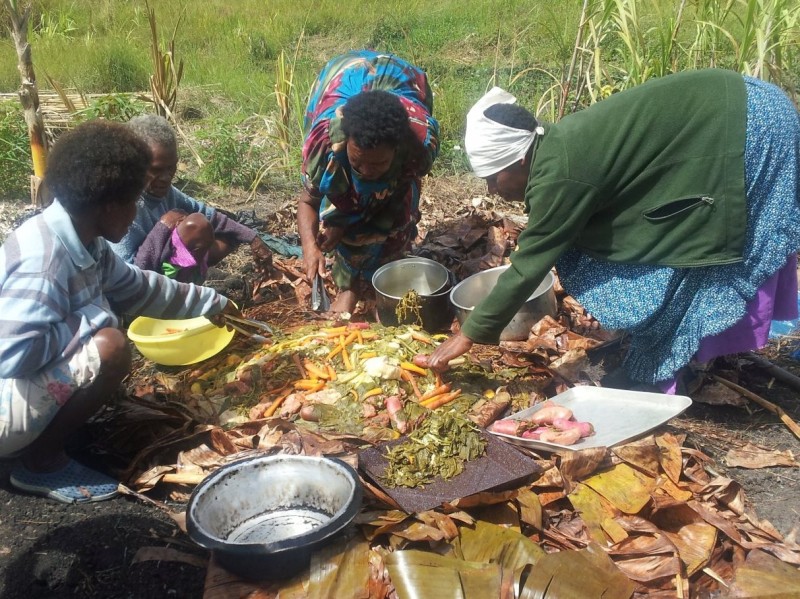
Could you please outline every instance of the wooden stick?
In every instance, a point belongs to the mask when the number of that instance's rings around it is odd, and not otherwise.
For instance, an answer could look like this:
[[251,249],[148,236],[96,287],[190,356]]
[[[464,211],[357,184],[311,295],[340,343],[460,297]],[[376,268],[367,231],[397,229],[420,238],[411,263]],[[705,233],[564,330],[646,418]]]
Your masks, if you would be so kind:
[[797,376],[753,352],[749,352],[746,356],[746,359],[761,367],[776,379],[795,389],[800,390],[800,377]]
[[196,473],[168,473],[163,476],[161,480],[165,483],[195,485],[200,483],[208,474]]
[[783,409],[752,392],[732,382],[717,375],[711,374],[713,379],[730,388],[735,390],[747,398],[753,401],[773,413],[777,415],[780,419],[799,440],[800,438],[800,426],[787,415]]

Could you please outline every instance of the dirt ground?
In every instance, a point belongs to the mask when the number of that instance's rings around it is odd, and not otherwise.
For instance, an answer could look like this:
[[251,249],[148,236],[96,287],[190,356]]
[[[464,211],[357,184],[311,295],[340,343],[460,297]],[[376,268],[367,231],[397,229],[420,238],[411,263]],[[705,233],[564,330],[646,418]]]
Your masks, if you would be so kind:
[[[165,512],[141,500],[127,496],[96,504],[70,506],[18,493],[8,483],[9,462],[0,462],[0,597],[4,599],[25,598],[111,598],[202,597],[208,555],[196,546]],[[797,451],[798,441],[776,415],[749,401],[741,407],[695,403],[687,412],[666,426],[671,432],[688,434],[685,445],[699,449],[715,460],[714,469],[738,482],[760,518],[770,521],[782,535],[795,537],[800,523],[800,500],[797,492],[800,473],[797,469],[773,467],[753,469],[731,468],[725,464],[725,452],[748,442],[770,449]],[[773,379],[763,368],[743,360],[725,363],[735,370],[740,385],[782,408],[795,421],[800,420],[798,390]],[[442,181],[429,186],[422,209],[441,218],[454,213],[450,209],[479,199],[482,190],[474,178]],[[267,220],[266,227],[273,232],[289,225],[287,198],[264,197],[252,202],[234,198],[225,207],[232,211],[253,210],[256,216]],[[800,362],[790,356],[797,348],[797,339],[785,338],[758,353],[800,377]],[[85,452],[86,440],[79,435],[73,443],[73,454],[101,469],[111,469],[101,454]],[[238,269],[222,263],[222,284],[235,287]],[[9,212],[4,205],[0,225],[9,221]],[[612,376],[603,385],[615,386]]]

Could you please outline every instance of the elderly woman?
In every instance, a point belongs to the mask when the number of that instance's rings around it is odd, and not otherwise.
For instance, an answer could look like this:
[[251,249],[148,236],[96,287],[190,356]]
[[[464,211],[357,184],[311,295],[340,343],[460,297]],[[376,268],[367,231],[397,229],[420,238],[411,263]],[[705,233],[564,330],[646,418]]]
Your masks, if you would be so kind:
[[368,51],[353,51],[331,60],[320,74],[312,90],[306,113],[302,174],[304,189],[298,200],[297,220],[307,278],[311,281],[318,275],[325,275],[324,252],[334,251],[332,278],[339,292],[330,309],[335,312],[352,312],[373,273],[380,265],[403,256],[417,232],[421,178],[429,172],[438,151],[438,124],[432,115],[432,94],[424,72],[395,56]]
[[172,185],[178,162],[178,147],[176,134],[167,120],[157,115],[144,115],[132,118],[127,125],[149,146],[152,156],[152,161],[147,174],[147,184],[137,203],[137,213],[128,233],[117,243],[112,244],[113,251],[128,263],[155,264],[160,265],[159,258],[169,245],[174,229],[188,213],[203,213],[211,222],[215,237],[214,243],[208,253],[208,265],[212,267],[242,244],[250,245],[256,268],[262,272],[269,272],[272,264],[272,254],[257,232],[237,222],[211,207],[188,196]]
[[563,287],[606,327],[630,332],[630,346],[625,365],[631,379],[674,391],[676,374],[694,358],[703,362],[718,355],[749,350],[766,344],[771,319],[795,318],[797,309],[796,253],[800,245],[800,207],[798,203],[798,166],[800,162],[800,125],[796,108],[778,87],[734,72],[710,69],[670,75],[614,95],[551,126],[542,126],[508,94],[495,87],[469,111],[465,147],[476,175],[486,179],[489,192],[525,202],[529,220],[507,272],[455,335],[431,354],[428,365],[440,370],[474,343],[497,344],[499,334],[547,271],[556,264]]
[[239,314],[233,304],[210,288],[181,283],[127,264],[112,252],[108,242],[119,242],[136,214],[136,202],[143,188],[151,156],[147,145],[123,124],[91,120],[58,137],[49,157],[43,184],[54,200],[45,210],[13,231],[0,248],[0,457],[19,457],[10,474],[12,487],[67,503],[99,501],[116,495],[118,482],[69,458],[64,449],[69,437],[111,398],[131,369],[131,351],[115,310],[156,317],[183,318],[207,315],[220,322],[219,312]]

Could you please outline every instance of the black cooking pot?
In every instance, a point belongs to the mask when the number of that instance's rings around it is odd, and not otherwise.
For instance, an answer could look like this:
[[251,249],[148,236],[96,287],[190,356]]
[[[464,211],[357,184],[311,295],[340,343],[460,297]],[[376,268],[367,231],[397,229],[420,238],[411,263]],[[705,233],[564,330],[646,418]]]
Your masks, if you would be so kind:
[[333,458],[292,455],[253,456],[225,465],[204,479],[194,490],[187,505],[186,520],[188,534],[196,543],[212,551],[216,560],[222,567],[243,578],[251,580],[278,579],[294,576],[308,566],[312,552],[327,544],[352,522],[361,505],[362,491],[356,471],[343,461]]

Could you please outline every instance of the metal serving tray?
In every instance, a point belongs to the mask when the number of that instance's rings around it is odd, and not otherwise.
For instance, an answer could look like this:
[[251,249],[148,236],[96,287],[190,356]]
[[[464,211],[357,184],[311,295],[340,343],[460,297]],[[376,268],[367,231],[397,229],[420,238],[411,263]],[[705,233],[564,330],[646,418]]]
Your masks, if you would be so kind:
[[[578,386],[550,398],[552,402],[572,409],[575,420],[591,422],[596,434],[582,439],[576,444],[567,446],[488,431],[507,442],[527,448],[548,451],[572,451],[598,447],[609,447],[632,440],[656,428],[686,410],[693,403],[689,397],[656,393],[640,392],[590,386]],[[541,408],[540,404],[508,416],[515,420],[526,419]]]

